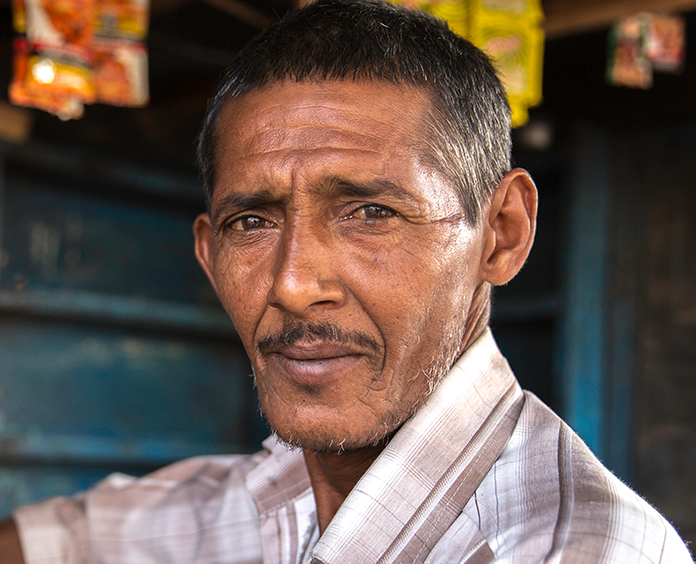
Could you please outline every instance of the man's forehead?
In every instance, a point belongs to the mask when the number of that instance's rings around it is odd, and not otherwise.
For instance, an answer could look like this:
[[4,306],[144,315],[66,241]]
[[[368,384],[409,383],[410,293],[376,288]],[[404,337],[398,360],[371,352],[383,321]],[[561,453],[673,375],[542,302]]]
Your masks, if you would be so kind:
[[432,194],[422,186],[447,186],[448,197],[454,209],[459,209],[459,197],[454,187],[432,163],[426,117],[431,106],[429,96],[422,89],[380,81],[330,81],[286,82],[269,85],[244,94],[228,102],[220,116],[218,127],[213,202],[213,207],[232,191],[251,192],[266,190],[285,194],[290,188],[292,174],[296,174],[319,185],[335,177],[355,186],[368,186],[373,180],[390,182],[408,191],[416,191],[421,205],[429,208]]
[[366,152],[365,158],[371,158],[370,153],[382,153],[386,151],[419,150],[423,139],[423,115],[427,107],[424,94],[409,87],[380,81],[375,82],[325,81],[301,82],[284,81],[271,84],[243,94],[227,102],[219,115],[215,138],[216,180],[239,159],[251,159],[271,151],[296,151],[329,148]]
[[420,123],[432,107],[431,97],[424,89],[403,84],[396,84],[382,80],[360,81],[338,80],[291,81],[287,80],[271,83],[244,93],[226,102],[220,113],[216,130],[218,139],[226,133],[246,133],[250,125],[265,127],[280,127],[304,120],[317,128],[324,127],[332,123],[339,124],[363,120],[372,122],[372,126],[394,128],[403,125],[405,121]]

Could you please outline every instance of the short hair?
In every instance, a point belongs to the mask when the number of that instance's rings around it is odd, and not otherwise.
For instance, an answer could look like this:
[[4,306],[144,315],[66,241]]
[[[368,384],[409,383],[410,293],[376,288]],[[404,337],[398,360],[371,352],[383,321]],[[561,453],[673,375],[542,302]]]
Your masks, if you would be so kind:
[[426,113],[422,159],[449,179],[457,191],[467,220],[474,225],[478,224],[482,210],[511,164],[510,109],[502,86],[488,57],[469,42],[453,33],[446,24],[429,15],[377,0],[319,0],[304,8],[290,13],[255,37],[233,60],[224,73],[209,104],[198,141],[197,158],[209,211],[213,195],[216,158],[216,127],[221,110],[228,101],[240,95],[272,83],[291,81],[347,80],[352,81],[382,81],[419,88],[427,94],[432,106]]

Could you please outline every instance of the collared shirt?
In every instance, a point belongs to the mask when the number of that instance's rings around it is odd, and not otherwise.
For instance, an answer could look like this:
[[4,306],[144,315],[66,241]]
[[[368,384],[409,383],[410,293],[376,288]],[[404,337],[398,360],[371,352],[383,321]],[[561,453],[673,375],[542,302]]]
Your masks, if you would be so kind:
[[488,330],[466,352],[414,416],[400,430],[355,487],[320,538],[317,527],[314,500],[302,453],[269,440],[264,443],[265,450],[252,456],[201,457],[181,462],[138,480],[117,474],[77,498],[58,498],[17,510],[15,515],[28,564],[119,564],[178,563],[350,564],[425,563],[429,564],[548,563],[686,564],[692,562],[689,552],[673,528],[662,516],[603,467],[579,438],[532,394],[522,392]]

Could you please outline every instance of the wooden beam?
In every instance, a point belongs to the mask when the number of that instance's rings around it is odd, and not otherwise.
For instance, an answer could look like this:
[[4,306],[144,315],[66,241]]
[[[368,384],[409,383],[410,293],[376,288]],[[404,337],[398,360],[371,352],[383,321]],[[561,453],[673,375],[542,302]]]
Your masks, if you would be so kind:
[[243,22],[251,26],[261,30],[268,26],[273,21],[270,16],[245,3],[238,0],[200,0],[205,3],[229,14]]
[[543,0],[543,6],[546,19],[544,27],[548,38],[556,38],[576,34],[610,26],[622,18],[644,11],[672,11],[681,12],[696,10],[696,0],[547,0]]
[[[268,26],[274,20],[271,16],[257,9],[248,3],[240,0],[199,0],[202,2],[231,15],[241,21],[251,26],[261,30]],[[157,14],[169,12],[190,1],[191,0],[151,0],[151,10],[153,14]],[[0,0],[0,4],[6,1],[8,2],[12,0]]]

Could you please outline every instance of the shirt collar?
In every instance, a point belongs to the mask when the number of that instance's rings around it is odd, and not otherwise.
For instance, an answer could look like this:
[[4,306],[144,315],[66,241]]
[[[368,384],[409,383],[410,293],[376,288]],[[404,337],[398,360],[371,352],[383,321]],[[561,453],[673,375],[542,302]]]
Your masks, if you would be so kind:
[[309,477],[301,450],[290,448],[278,440],[277,436],[273,434],[262,443],[267,456],[256,468],[249,472],[246,479],[246,485],[255,503],[260,515],[269,513],[278,508],[307,493],[311,486]]
[[512,433],[524,403],[523,394],[504,357],[500,354],[490,330],[486,331],[470,346],[412,419],[405,423],[347,498],[312,551],[315,561],[330,564],[406,562],[421,562],[455,519],[500,454]]

